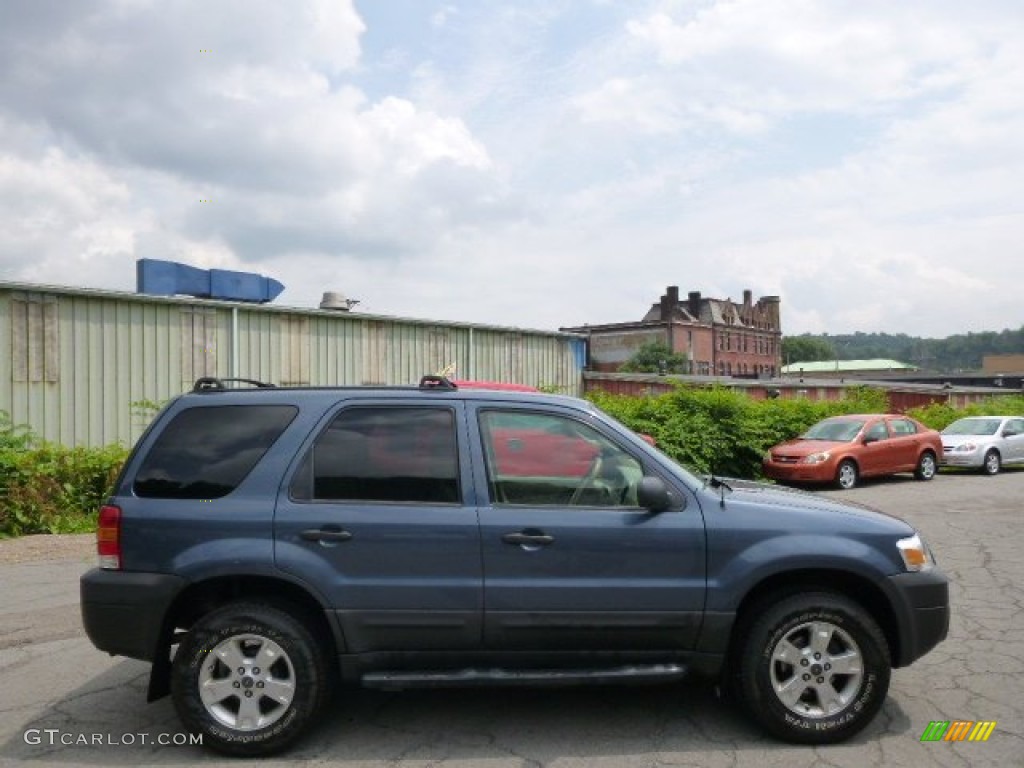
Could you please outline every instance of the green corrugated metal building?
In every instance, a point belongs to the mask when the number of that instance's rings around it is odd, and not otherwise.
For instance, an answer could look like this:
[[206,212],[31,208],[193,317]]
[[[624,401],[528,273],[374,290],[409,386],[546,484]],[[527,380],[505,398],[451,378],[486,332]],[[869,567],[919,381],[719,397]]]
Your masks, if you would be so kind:
[[132,403],[162,402],[190,388],[202,376],[250,378],[282,385],[410,385],[422,375],[454,366],[458,378],[502,381],[557,388],[568,395],[580,393],[585,340],[568,333],[368,315],[355,313],[17,283],[0,281],[0,409],[48,440],[70,445],[132,444],[142,432],[146,419]]

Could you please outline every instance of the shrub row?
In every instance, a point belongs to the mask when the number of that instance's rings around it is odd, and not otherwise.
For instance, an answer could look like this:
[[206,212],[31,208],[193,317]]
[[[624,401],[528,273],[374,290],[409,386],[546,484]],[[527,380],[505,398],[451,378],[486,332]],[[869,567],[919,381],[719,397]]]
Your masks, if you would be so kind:
[[[754,400],[745,394],[721,387],[702,389],[681,386],[672,392],[656,396],[629,396],[595,392],[588,396],[597,405],[635,431],[653,436],[662,451],[699,474],[711,473],[728,477],[761,478],[761,459],[771,446],[798,435],[823,418],[850,413],[880,413],[889,410],[884,391],[863,387],[849,389],[844,399],[835,401],[813,401],[805,399]],[[940,430],[956,419],[968,415],[1003,414],[1024,415],[1024,397],[998,397],[960,410],[944,404],[910,410],[909,414],[929,426]]]
[[41,441],[26,428],[13,425],[7,413],[0,411],[0,537],[40,533],[63,533],[86,532],[94,530],[97,511],[109,493],[117,474],[127,455],[127,450],[119,445],[93,449],[81,447],[69,448]]

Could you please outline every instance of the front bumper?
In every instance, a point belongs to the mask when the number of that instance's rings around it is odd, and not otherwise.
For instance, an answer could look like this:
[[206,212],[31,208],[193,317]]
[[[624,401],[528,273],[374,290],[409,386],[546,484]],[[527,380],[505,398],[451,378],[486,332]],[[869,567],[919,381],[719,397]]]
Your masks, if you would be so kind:
[[84,574],[80,581],[81,607],[84,629],[95,647],[112,655],[120,655],[145,661],[153,660],[167,610],[186,583],[182,578],[166,574],[125,572],[94,568]]
[[984,463],[984,454],[978,452],[958,454],[951,452],[945,452],[939,465],[946,466],[980,468]]
[[893,667],[907,666],[930,651],[948,635],[950,615],[948,579],[938,567],[922,572],[897,574],[889,577],[890,592],[895,602],[895,614],[899,630],[899,642],[896,656],[893,660]]
[[776,481],[802,483],[829,483],[835,479],[836,469],[832,462],[823,462],[818,464],[782,463],[772,461],[763,463],[763,471],[766,476]]

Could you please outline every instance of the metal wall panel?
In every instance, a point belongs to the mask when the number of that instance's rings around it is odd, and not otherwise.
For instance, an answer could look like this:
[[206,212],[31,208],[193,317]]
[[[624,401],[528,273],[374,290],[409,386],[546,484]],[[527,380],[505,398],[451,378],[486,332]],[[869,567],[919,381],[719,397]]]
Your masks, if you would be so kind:
[[47,440],[70,445],[132,444],[141,434],[153,410],[144,404],[160,404],[190,388],[198,376],[242,377],[275,383],[330,386],[415,384],[423,374],[449,370],[455,378],[514,382],[576,394],[581,391],[581,339],[558,333],[329,312],[0,282],[0,408]]

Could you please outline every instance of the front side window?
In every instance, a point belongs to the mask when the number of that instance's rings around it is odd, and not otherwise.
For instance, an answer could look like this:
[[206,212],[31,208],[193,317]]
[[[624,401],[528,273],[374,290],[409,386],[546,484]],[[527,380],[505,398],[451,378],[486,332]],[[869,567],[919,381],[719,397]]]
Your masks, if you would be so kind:
[[294,406],[253,405],[249,406],[220,406],[191,408],[177,413],[161,433],[145,458],[133,484],[136,496],[151,498],[210,499],[222,497],[232,492],[239,485],[299,412]]
[[291,494],[294,499],[331,501],[453,504],[461,501],[458,473],[458,457],[454,413],[447,408],[391,407],[354,407],[342,411],[316,440],[293,481]]
[[494,504],[566,507],[618,507],[633,508],[637,506],[637,488],[644,472],[640,462],[588,425],[560,415],[529,412],[489,410],[480,413],[480,428],[484,447],[490,496]]
[[880,421],[873,424],[865,433],[865,437],[874,440],[886,440],[889,436],[885,421]]

